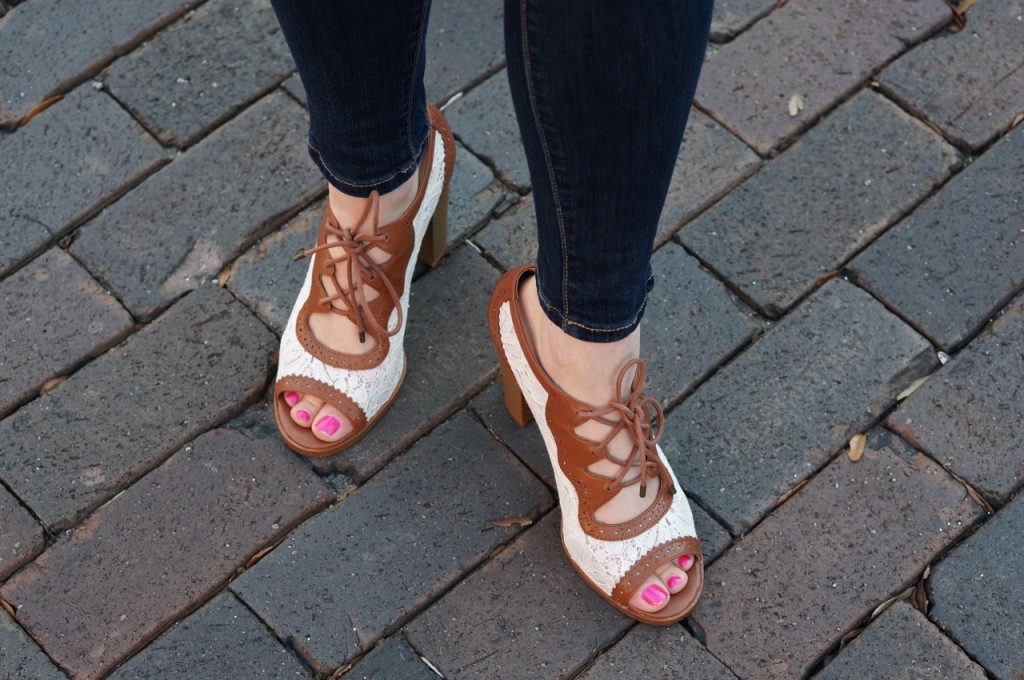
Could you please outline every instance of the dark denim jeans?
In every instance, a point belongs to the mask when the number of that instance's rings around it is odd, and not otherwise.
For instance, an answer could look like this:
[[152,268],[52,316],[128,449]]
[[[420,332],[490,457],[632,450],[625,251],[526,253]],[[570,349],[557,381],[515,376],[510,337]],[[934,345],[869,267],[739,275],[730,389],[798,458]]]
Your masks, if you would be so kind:
[[[650,261],[654,238],[704,57],[713,0],[505,0],[505,36],[509,83],[531,175],[538,228],[538,287],[547,316],[569,334],[585,341],[614,341],[632,333],[641,318],[653,280]],[[362,196],[394,189],[409,177],[423,149],[427,132],[423,78],[429,0],[390,0],[384,1],[272,0],[308,96],[310,114],[309,153],[330,183],[346,194]]]

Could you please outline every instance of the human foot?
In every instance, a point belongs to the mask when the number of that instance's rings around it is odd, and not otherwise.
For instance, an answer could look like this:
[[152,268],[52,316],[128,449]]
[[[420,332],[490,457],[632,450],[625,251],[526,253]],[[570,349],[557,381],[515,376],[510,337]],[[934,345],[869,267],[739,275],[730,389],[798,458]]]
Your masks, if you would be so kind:
[[[519,292],[525,324],[529,339],[541,365],[555,384],[574,398],[591,405],[627,401],[636,368],[630,368],[619,383],[619,394],[616,390],[619,369],[639,357],[640,343],[639,328],[624,339],[609,343],[598,343],[581,341],[563,332],[543,313],[538,295],[535,275],[521,280]],[[610,525],[625,522],[640,515],[652,505],[658,494],[660,481],[656,476],[647,484],[642,497],[640,491],[640,468],[625,468],[609,458],[626,462],[634,445],[627,427],[619,428],[607,445],[610,457],[605,457],[588,466],[589,471],[612,480],[624,472],[623,488],[609,501],[596,510],[594,518]],[[657,611],[668,604],[669,596],[682,590],[688,580],[687,571],[694,562],[693,555],[679,555],[659,566],[655,574],[648,578],[631,597],[630,604],[643,611]],[[595,443],[603,441],[622,419],[622,414],[615,410],[602,418],[590,418],[573,430],[576,434]]]
[[443,250],[447,197],[454,161],[454,140],[440,112],[428,106],[432,132],[419,166],[408,181],[383,197],[374,193],[367,199],[351,198],[331,189],[316,246],[302,253],[312,257],[305,281],[282,337],[278,377],[275,387],[275,416],[283,438],[295,450],[308,455],[330,455],[352,444],[374,424],[394,398],[404,376],[404,323],[416,254],[426,240],[427,259],[434,264]]
[[617,343],[583,343],[563,334],[541,311],[531,268],[520,268],[505,275],[496,288],[491,305],[491,329],[503,360],[503,379],[506,383],[506,403],[522,425],[525,406],[536,416],[552,458],[563,514],[563,543],[574,567],[595,590],[622,611],[642,621],[662,625],[678,621],[692,609],[703,586],[703,569],[689,506],[656,443],[661,431],[652,431],[651,410],[661,416],[657,403],[642,395],[643,365],[637,358],[640,338],[636,333]]

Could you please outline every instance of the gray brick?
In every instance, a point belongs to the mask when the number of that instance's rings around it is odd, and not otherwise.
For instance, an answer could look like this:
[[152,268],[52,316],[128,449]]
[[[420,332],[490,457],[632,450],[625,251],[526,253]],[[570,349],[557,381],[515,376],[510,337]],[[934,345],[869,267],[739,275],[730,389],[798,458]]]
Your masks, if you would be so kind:
[[332,500],[330,492],[301,461],[230,431],[220,430],[205,434],[90,517],[80,528],[50,549],[0,589],[0,594],[16,608],[19,621],[50,655],[77,678],[97,678],[136,651],[175,620],[217,591],[255,552],[281,538],[294,525]]
[[892,404],[898,393],[937,362],[927,342],[882,307],[866,293],[839,279],[827,284],[781,323],[710,379],[667,417],[666,453],[687,492],[696,495],[735,535],[749,529],[768,511],[782,494],[828,461],[853,435],[871,423]]
[[722,285],[699,266],[698,262],[676,244],[668,244],[653,255],[652,264],[656,278],[642,324],[643,347],[642,354],[648,366],[648,393],[666,405],[694,387],[747,342],[760,327],[752,317],[734,303]]
[[354,668],[343,675],[346,680],[381,680],[390,679],[413,680],[437,680],[437,676],[408,644],[405,640],[403,634],[399,633],[389,638],[358,663]]
[[220,273],[220,267],[323,190],[323,179],[306,155],[304,110],[283,93],[270,95],[215,132],[83,227],[71,251],[114,289],[136,316],[149,317],[176,297]]
[[649,626],[636,626],[622,640],[600,657],[588,671],[581,676],[581,680],[611,680],[615,678],[699,678],[703,680],[736,680],[736,676],[689,635],[677,626],[661,628]]
[[269,0],[212,0],[185,19],[175,24],[146,45],[114,63],[105,79],[110,91],[134,113],[162,142],[182,148],[190,146],[244,107],[276,86],[295,69]]
[[[43,529],[30,514],[4,487],[0,484],[0,582],[40,551],[43,547]],[[4,648],[0,643],[0,651]],[[4,666],[0,662],[0,670]]]
[[512,102],[506,73],[504,68],[447,108],[445,114],[455,135],[474,153],[495,167],[501,179],[521,190],[527,189],[530,184],[530,177]]
[[170,677],[193,678],[311,678],[311,673],[273,637],[260,620],[231,594],[226,592],[219,595],[183,621],[178,622],[166,633],[110,676],[112,680],[162,680]]
[[320,200],[303,209],[280,228],[255,245],[235,261],[230,270],[227,286],[235,294],[278,334],[282,332],[305,276],[308,260],[293,262],[291,255],[315,245],[319,226],[327,200]]
[[0,318],[7,320],[0,333],[0,416],[6,415],[13,407],[37,393],[46,379],[64,374],[84,359],[104,351],[132,329],[132,319],[114,299],[106,294],[72,258],[59,249],[52,249],[0,284]]
[[885,678],[893,680],[916,680],[922,678],[957,678],[963,680],[985,680],[986,676],[983,669],[973,662],[954,644],[934,627],[925,616],[904,601],[897,601],[852,642],[823,672],[815,676],[816,680],[841,680],[845,678]]
[[749,27],[752,23],[765,15],[778,5],[776,0],[715,0],[710,36],[712,42],[724,42],[732,39],[739,33]]
[[1024,611],[1021,604],[1024,599],[1021,588],[1024,583],[1024,564],[1019,557],[1024,551],[1024,495],[1020,495],[1007,505],[979,531],[951,554],[934,570],[930,582],[934,602],[930,616],[997,679],[1014,680],[1024,674],[1024,649],[1018,642],[1024,638]]
[[[871,432],[862,458],[856,463],[841,455],[708,569],[703,596],[692,617],[706,635],[706,648],[740,677],[801,677],[837,641],[882,602],[914,581],[934,557],[966,531],[984,512],[968,498],[962,486],[929,459],[883,429]],[[748,479],[755,466],[746,465]]]
[[360,482],[451,414],[491,380],[497,371],[497,361],[486,325],[486,307],[498,273],[470,248],[461,248],[445,260],[439,268],[431,271],[413,283],[405,346],[407,357],[407,372],[402,388],[390,409],[370,432],[343,454],[314,460],[314,465],[322,472],[340,472]]
[[317,671],[325,674],[371,648],[382,635],[389,634],[515,533],[515,528],[495,528],[488,519],[537,515],[551,504],[550,494],[465,412],[431,434],[389,467],[292,535],[265,559],[234,582],[231,588],[268,623],[280,638],[287,638]]
[[1021,221],[1024,199],[1019,179],[1024,176],[1024,127],[1019,127],[954,179],[942,190],[853,261],[850,269],[863,284],[948,352],[963,344],[1024,285],[1024,225]]
[[291,95],[304,106],[308,107],[308,99],[300,78],[298,74],[296,73],[282,83],[283,89]]
[[33,0],[11,11],[0,26],[0,124],[9,124],[25,115],[35,105],[51,96],[68,90],[96,72],[119,55],[127,53],[147,36],[183,14],[189,8],[197,3],[193,0],[155,0],[143,3],[126,3],[121,0]]
[[406,628],[410,643],[446,677],[513,678],[572,678],[600,651],[627,630],[633,622],[606,603],[582,581],[567,561],[560,538],[557,511],[544,518],[477,572],[471,575]]
[[65,680],[66,676],[57,669],[45,654],[4,611],[0,610],[0,674],[7,680],[31,679],[36,680]]
[[720,125],[694,107],[690,114],[659,224],[656,245],[660,245],[683,224],[715,202],[761,164],[757,155]]
[[944,181],[960,159],[958,153],[934,133],[876,93],[865,91],[838,110],[778,159],[770,163],[679,235],[683,242],[769,316],[777,317],[815,286],[815,282],[834,271]]
[[969,9],[967,29],[952,33],[945,33],[917,47],[884,71],[878,78],[884,88],[917,114],[936,124],[948,136],[974,153],[1008,130],[1017,115],[1024,112],[1024,58],[1019,47],[1024,41],[1024,5],[1018,0],[996,3],[979,3]]
[[427,59],[424,80],[428,99],[440,104],[457,92],[476,82],[480,77],[492,72],[504,63],[503,3],[497,0],[469,3],[458,0],[437,0],[432,6],[427,35]]
[[1021,340],[1024,336],[1024,300],[1016,303],[983,334],[911,396],[889,419],[889,425],[917,447],[930,453],[935,459],[965,479],[991,501],[1002,504],[1024,480],[1024,459],[1021,455],[1021,444],[1024,440],[1024,424],[1018,416],[1024,412],[1024,355],[1021,351]]
[[67,528],[160,462],[190,439],[236,412],[261,392],[267,376],[268,358],[276,342],[274,336],[224,290],[206,286],[184,299],[156,322],[74,374],[66,383],[0,422],[0,476],[52,531]]
[[3,157],[9,160],[0,167],[0,274],[42,248],[46,242],[87,218],[166,161],[160,148],[127,113],[105,94],[85,85],[68,94],[64,99],[40,114],[16,133],[0,141]]
[[[539,477],[554,490],[555,483],[549,458],[538,429],[533,425],[521,429],[509,416],[503,402],[501,380],[491,385],[470,403],[473,410],[495,437],[511,450]],[[712,561],[727,548],[731,541],[729,533],[696,504],[691,504],[698,536],[701,540],[705,563]]]
[[521,200],[514,206],[488,225],[472,238],[473,242],[498,261],[507,270],[519,265],[535,261],[537,250],[537,235],[536,216],[531,195]]
[[[818,3],[797,0],[778,8],[728,45],[712,52],[705,64],[697,97],[702,108],[764,155],[788,141],[864,83],[873,72],[904,51],[907,46],[925,38],[951,20],[951,12],[942,0],[901,0],[888,4],[885,12],[879,12],[877,6],[869,0],[840,3]],[[801,95],[805,108],[795,116],[789,116],[789,103],[794,95]]]
[[492,173],[489,168],[459,144],[456,154],[457,160],[450,190],[448,237],[449,248],[456,245],[487,221],[491,213],[505,195],[505,189]]

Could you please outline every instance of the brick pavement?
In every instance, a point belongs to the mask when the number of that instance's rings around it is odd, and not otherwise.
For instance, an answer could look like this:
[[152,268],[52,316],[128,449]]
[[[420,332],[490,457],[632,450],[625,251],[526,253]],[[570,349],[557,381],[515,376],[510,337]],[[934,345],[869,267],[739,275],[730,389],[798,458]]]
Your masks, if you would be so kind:
[[[880,13],[870,4],[718,0],[706,68],[659,230],[644,351],[652,366],[651,391],[667,408],[666,450],[692,500],[708,566],[705,597],[687,623],[662,630],[636,625],[604,604],[574,575],[561,551],[551,469],[536,429],[515,427],[502,408],[494,354],[482,322],[487,298],[499,272],[532,257],[535,245],[529,184],[503,68],[501,4],[436,0],[428,34],[427,90],[436,103],[464,93],[447,111],[461,148],[453,186],[449,253],[437,269],[416,274],[407,337],[409,372],[401,396],[371,434],[345,454],[312,462],[290,452],[277,439],[268,400],[279,334],[305,268],[288,257],[312,238],[323,205],[324,185],[304,154],[305,96],[265,0],[2,1],[0,7],[0,307],[0,631],[0,678],[267,678],[962,677],[1014,678],[1023,675],[1024,593],[1022,586],[1024,314],[1023,71],[1024,3],[977,0],[958,32],[942,0],[897,0]],[[850,460],[848,441],[866,433],[863,457]]]

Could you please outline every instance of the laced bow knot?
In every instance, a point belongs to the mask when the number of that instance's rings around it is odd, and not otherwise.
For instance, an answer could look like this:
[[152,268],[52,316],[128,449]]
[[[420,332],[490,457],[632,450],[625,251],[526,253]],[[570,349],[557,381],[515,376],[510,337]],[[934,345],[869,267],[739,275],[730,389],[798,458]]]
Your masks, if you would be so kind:
[[[648,475],[658,477],[662,464],[657,452],[657,446],[664,432],[664,413],[657,400],[644,394],[646,367],[641,359],[632,359],[621,368],[616,379],[616,394],[623,394],[623,385],[630,368],[636,367],[629,393],[624,401],[613,401],[604,407],[582,412],[583,417],[595,419],[611,428],[609,432],[598,444],[594,451],[595,455],[600,455],[622,467],[621,471],[608,485],[608,491],[617,491],[621,488],[640,483],[640,497],[646,497]],[[622,431],[626,431],[632,443],[631,454],[624,460],[614,457],[609,450],[610,442]],[[639,475],[628,481],[622,481],[633,467],[639,467]],[[668,493],[675,494],[674,486],[669,486]],[[652,418],[657,418],[656,430],[652,425]],[[618,415],[617,419],[608,418],[614,414]]]
[[[378,334],[388,337],[396,335],[402,326],[403,315],[400,297],[382,267],[370,256],[369,251],[389,240],[388,235],[379,233],[379,194],[375,190],[370,196],[363,214],[355,224],[362,225],[373,210],[372,232],[365,233],[338,225],[329,211],[329,218],[324,224],[325,234],[323,243],[296,254],[293,259],[297,260],[327,250],[340,248],[344,253],[337,257],[328,257],[324,263],[325,274],[333,279],[335,292],[320,298],[319,303],[328,306],[331,311],[340,314],[346,313],[336,308],[332,302],[341,299],[348,311],[354,315],[361,343],[365,341],[366,331],[368,327]],[[383,281],[384,290],[397,313],[397,324],[390,330],[381,325],[373,314],[363,288],[365,281],[375,281],[378,277]],[[345,274],[346,283],[339,276],[340,272]],[[335,240],[327,239],[333,235]]]

